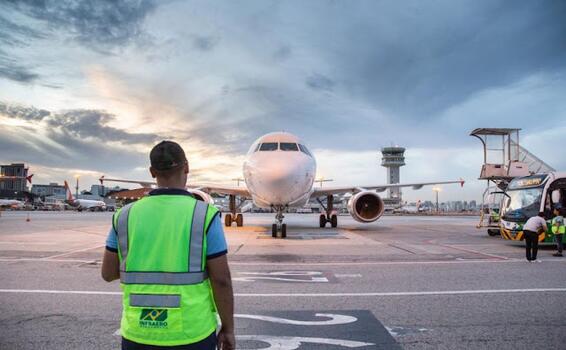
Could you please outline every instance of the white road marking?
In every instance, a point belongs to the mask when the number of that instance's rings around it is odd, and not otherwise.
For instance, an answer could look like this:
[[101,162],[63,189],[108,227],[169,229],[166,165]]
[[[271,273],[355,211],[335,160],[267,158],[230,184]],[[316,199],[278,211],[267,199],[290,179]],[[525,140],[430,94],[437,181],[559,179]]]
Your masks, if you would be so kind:
[[358,278],[362,277],[362,274],[334,274],[335,277],[340,278]]
[[232,278],[233,281],[242,282],[255,282],[259,280],[263,280],[282,281],[287,282],[308,283],[327,283],[330,281],[325,277],[313,277],[309,280],[305,280],[288,278],[275,277],[259,276],[253,276],[248,277],[236,277]]
[[32,262],[65,262],[86,263],[95,263],[98,261],[94,260],[70,259],[50,259],[46,260],[45,258],[0,258],[0,262],[17,262],[21,261]]
[[[495,294],[518,293],[523,293],[566,292],[566,288],[533,288],[529,289],[503,289],[481,290],[464,290],[442,291],[395,292],[377,292],[355,293],[235,293],[235,297],[343,297],[347,296],[358,297],[378,297],[401,296],[426,296],[451,295]],[[122,292],[94,291],[64,290],[19,289],[0,289],[0,293],[25,293],[48,294],[108,295],[122,295]]]
[[48,260],[54,258],[58,258],[64,256],[70,255],[76,253],[82,252],[98,248],[105,247],[105,244],[99,245],[101,244],[92,247],[80,249],[69,251],[64,253],[46,257],[40,259],[44,260]]
[[[314,277],[323,275],[323,273],[318,271],[274,271],[270,272],[238,272],[239,275],[249,275],[242,277],[236,277],[232,278],[233,281],[246,282],[255,282],[259,280],[264,280],[283,281],[287,282],[310,283],[327,283],[330,281],[325,277]],[[308,279],[292,278],[293,277],[308,277]]]
[[321,326],[346,324],[353,323],[357,321],[356,317],[346,315],[334,314],[316,313],[315,316],[318,317],[323,317],[330,318],[330,320],[316,321],[307,321],[295,320],[277,317],[267,316],[262,315],[240,314],[235,314],[234,317],[239,318],[244,318],[258,320],[275,323],[291,325]]
[[[356,348],[375,345],[376,344],[370,343],[338,339],[307,337],[294,337],[282,336],[260,335],[239,335],[235,337],[240,341],[247,341],[245,340],[267,343],[271,346],[267,347],[258,348],[264,350],[295,350],[300,348],[302,343],[333,345],[341,346],[349,348]],[[241,348],[244,350],[253,350],[251,349],[247,349]]]

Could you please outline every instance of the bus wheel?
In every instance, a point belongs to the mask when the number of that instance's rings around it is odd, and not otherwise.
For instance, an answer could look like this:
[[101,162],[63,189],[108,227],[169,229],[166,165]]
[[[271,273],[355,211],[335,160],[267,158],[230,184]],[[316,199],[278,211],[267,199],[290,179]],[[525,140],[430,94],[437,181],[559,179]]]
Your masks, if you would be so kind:
[[500,231],[497,229],[488,229],[487,231],[488,235],[494,237],[492,236],[500,235]]

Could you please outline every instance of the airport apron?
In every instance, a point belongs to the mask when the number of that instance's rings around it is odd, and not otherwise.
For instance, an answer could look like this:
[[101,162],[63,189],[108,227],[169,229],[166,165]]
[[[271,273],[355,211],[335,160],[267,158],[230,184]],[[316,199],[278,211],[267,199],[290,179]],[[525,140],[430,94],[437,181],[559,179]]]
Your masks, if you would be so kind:
[[190,196],[180,195],[155,195],[145,197],[138,201],[127,205],[114,215],[113,221],[118,237],[121,287],[123,291],[123,313],[121,323],[121,333],[124,338],[139,343],[160,346],[171,346],[195,343],[209,336],[217,328],[217,316],[212,291],[206,270],[206,233],[211,222],[218,213],[216,208]]

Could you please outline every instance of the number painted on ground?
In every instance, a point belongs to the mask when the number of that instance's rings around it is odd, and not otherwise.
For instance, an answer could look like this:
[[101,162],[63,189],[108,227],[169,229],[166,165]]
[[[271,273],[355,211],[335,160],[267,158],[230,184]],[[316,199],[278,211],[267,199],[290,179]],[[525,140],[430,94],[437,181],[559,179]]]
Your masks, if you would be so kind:
[[321,326],[335,325],[339,325],[353,323],[357,321],[356,317],[346,315],[334,314],[316,313],[314,317],[322,317],[329,318],[329,320],[311,321],[295,320],[284,318],[269,316],[260,315],[242,314],[235,314],[234,316],[237,318],[244,318],[258,320],[275,323],[293,325]]
[[255,348],[240,348],[244,350],[295,350],[300,348],[303,343],[319,344],[340,346],[348,348],[358,348],[375,345],[374,343],[360,342],[340,339],[305,337],[272,336],[268,335],[241,335],[236,337],[238,341],[255,341],[269,344],[269,347]]

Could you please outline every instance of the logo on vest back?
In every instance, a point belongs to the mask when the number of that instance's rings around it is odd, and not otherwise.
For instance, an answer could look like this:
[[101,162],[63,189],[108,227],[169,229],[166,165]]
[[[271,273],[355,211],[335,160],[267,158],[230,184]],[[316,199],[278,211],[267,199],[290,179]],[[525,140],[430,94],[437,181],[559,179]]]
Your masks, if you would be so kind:
[[139,322],[139,326],[143,328],[167,328],[167,309],[142,309]]

